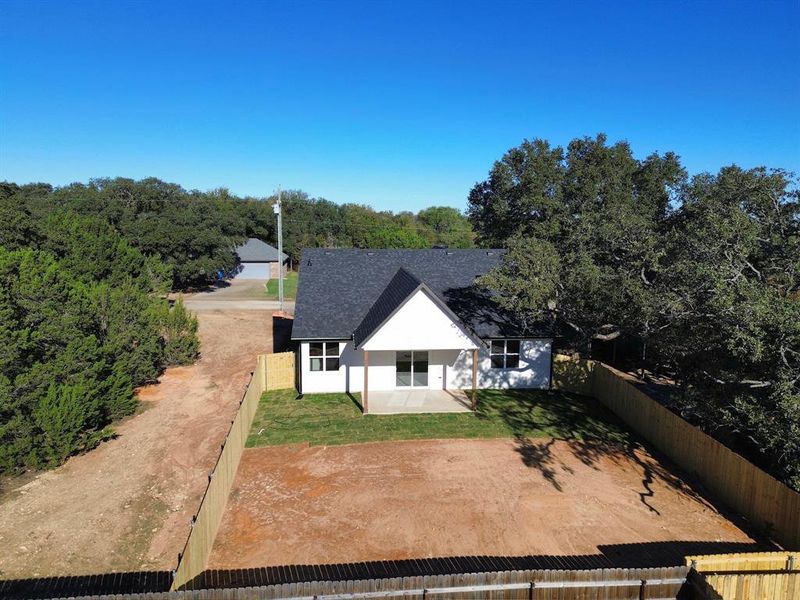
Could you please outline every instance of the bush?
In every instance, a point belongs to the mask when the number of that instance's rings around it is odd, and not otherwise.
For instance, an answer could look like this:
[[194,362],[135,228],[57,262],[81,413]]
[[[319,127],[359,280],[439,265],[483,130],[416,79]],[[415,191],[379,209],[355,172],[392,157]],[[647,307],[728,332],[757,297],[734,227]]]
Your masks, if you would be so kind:
[[164,358],[166,365],[180,365],[189,364],[195,360],[199,353],[199,340],[197,336],[198,323],[196,317],[185,308],[183,301],[179,299],[172,308],[165,312],[162,323],[162,337],[164,341]]
[[76,451],[84,448],[93,431],[86,426],[96,408],[93,400],[87,398],[87,390],[82,386],[72,386],[51,384],[45,397],[41,399],[33,412],[34,422],[41,432],[41,455],[46,465],[58,465]]

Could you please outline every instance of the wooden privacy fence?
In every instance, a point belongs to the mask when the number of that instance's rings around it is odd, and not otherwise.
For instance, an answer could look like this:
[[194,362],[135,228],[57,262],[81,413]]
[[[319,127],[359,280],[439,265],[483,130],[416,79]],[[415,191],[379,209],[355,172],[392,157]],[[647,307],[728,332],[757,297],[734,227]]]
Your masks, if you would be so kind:
[[206,489],[197,512],[193,519],[188,539],[179,557],[171,589],[177,590],[197,576],[205,569],[224,511],[246,441],[262,394],[267,389],[294,388],[294,353],[289,353],[258,355],[257,364],[222,447],[214,469],[209,475]]
[[605,405],[635,431],[680,467],[698,477],[706,488],[718,499],[765,531],[786,548],[800,549],[800,494],[791,489],[666,408],[633,385],[633,378],[602,363],[586,360],[573,360],[559,356],[553,363],[553,387],[593,396]]
[[753,553],[686,557],[686,563],[700,574],[690,578],[697,600],[791,600],[800,598],[800,556],[796,553],[776,552]]
[[[689,567],[673,567],[638,569],[601,569],[581,571],[561,570],[536,570],[388,578],[380,579],[294,583],[245,588],[186,590],[143,594],[125,594],[123,600],[275,600],[279,599],[308,600],[354,600],[380,598],[455,600],[582,600],[588,598],[595,600],[643,600],[675,598],[685,586]],[[110,600],[121,596],[92,596],[93,600]]]
[[756,552],[752,553],[717,554],[713,555],[689,556],[685,557],[686,565],[692,567],[701,572],[774,571],[789,571],[800,570],[800,552]]
[[295,387],[295,355],[291,352],[284,352],[263,356],[266,358],[265,367],[265,391],[281,389],[286,389]]

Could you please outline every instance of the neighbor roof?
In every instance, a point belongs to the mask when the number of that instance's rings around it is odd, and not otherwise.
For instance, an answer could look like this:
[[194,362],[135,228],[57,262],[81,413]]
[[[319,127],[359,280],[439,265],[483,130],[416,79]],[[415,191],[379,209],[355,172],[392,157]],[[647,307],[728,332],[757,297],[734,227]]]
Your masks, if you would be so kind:
[[[240,262],[278,262],[278,258],[279,254],[277,249],[270,245],[256,238],[250,238],[242,245],[237,247],[235,251],[239,258]],[[283,253],[281,263],[289,259],[287,254]]]
[[299,282],[292,335],[292,339],[364,339],[404,302],[408,295],[423,285],[440,300],[473,332],[482,338],[521,337],[552,337],[553,331],[549,324],[539,324],[525,329],[515,316],[498,306],[489,291],[476,285],[474,280],[500,264],[504,250],[489,249],[375,250],[343,249],[305,249],[302,254],[299,269]]

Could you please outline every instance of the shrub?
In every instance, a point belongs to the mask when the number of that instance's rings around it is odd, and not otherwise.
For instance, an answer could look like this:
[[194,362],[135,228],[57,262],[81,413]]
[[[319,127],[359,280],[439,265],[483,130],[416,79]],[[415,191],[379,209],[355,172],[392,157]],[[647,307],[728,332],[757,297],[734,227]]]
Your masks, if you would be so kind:
[[178,365],[189,364],[197,358],[199,351],[199,340],[197,336],[198,324],[196,317],[186,309],[183,302],[180,298],[172,308],[164,312],[162,323],[162,335],[164,342],[164,357],[166,365]]
[[86,427],[92,408],[93,401],[87,398],[87,390],[81,385],[72,386],[51,384],[45,397],[41,399],[33,412],[34,422],[41,431],[41,442],[40,447],[43,463],[47,465],[56,465],[64,461],[68,456],[85,447],[87,441],[90,437],[91,431]]

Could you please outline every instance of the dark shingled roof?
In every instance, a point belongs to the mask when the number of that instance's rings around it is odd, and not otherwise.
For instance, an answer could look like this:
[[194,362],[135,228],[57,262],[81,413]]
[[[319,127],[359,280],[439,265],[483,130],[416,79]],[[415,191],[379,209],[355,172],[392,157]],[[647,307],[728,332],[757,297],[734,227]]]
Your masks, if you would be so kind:
[[353,337],[354,343],[358,346],[377,329],[381,326],[388,317],[393,313],[416,291],[423,285],[420,280],[403,268],[400,268],[367,313],[363,320],[355,330]]
[[506,250],[462,249],[400,250],[304,249],[299,266],[299,281],[292,334],[292,339],[351,339],[356,335],[362,339],[378,326],[422,283],[442,301],[480,338],[525,337],[553,337],[553,330],[549,324],[539,324],[524,330],[512,314],[498,306],[487,290],[474,285],[475,279],[499,265]]
[[[278,262],[278,250],[272,246],[256,238],[250,238],[242,245],[237,247],[235,251],[239,258],[240,262]],[[281,262],[287,261],[288,255],[283,253]]]

